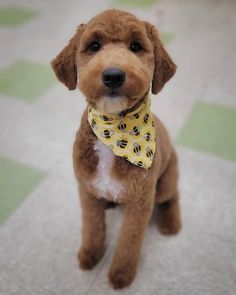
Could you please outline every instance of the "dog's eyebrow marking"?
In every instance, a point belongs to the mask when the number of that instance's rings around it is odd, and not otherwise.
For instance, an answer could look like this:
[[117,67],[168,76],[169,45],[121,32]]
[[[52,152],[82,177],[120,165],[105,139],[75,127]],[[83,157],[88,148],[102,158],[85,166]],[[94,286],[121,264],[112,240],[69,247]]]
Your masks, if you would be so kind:
[[105,36],[104,32],[97,30],[95,31],[93,31],[89,33],[90,34],[86,36],[83,41],[86,43],[88,42],[88,43],[94,40],[102,40],[106,39],[106,34]]
[[142,45],[143,49],[149,50],[150,48],[151,50],[150,45],[147,38],[142,32],[138,31],[135,30],[135,31],[128,32],[127,36],[126,37],[127,42],[132,43],[130,42],[136,41],[140,43]]
[[134,37],[132,38],[138,38],[143,39],[144,37],[142,32],[138,31],[134,30],[136,31],[132,31],[132,30],[128,32],[128,37],[130,38]]

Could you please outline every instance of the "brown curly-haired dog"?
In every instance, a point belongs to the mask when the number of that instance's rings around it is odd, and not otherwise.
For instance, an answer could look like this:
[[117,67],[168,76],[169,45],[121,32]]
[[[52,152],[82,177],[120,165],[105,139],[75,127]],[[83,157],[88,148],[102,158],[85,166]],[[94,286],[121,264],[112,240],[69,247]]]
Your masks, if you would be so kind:
[[[112,264],[109,273],[109,280],[114,288],[120,288],[130,285],[135,276],[145,229],[148,225],[155,203],[158,207],[157,224],[160,231],[164,234],[175,234],[180,230],[181,226],[177,181],[178,177],[177,158],[166,131],[159,119],[153,115],[156,132],[156,152],[151,166],[148,170],[137,166],[120,157],[113,154],[111,150],[101,143],[94,133],[88,121],[88,108],[83,115],[80,128],[76,135],[73,153],[74,169],[76,178],[79,184],[79,191],[83,213],[82,244],[78,253],[78,258],[82,269],[92,269],[104,255],[105,229],[105,211],[111,201],[124,205],[124,218]],[[168,80],[175,74],[176,67],[160,41],[158,31],[150,23],[139,20],[132,14],[116,10],[108,10],[93,18],[89,23],[80,25],[76,33],[69,43],[51,63],[54,70],[59,80],[72,90],[78,86],[86,97],[89,106],[108,113],[133,110],[145,100],[152,83],[152,93],[157,94]],[[102,77],[104,71],[112,68],[119,72],[113,78],[116,82],[110,87]]]

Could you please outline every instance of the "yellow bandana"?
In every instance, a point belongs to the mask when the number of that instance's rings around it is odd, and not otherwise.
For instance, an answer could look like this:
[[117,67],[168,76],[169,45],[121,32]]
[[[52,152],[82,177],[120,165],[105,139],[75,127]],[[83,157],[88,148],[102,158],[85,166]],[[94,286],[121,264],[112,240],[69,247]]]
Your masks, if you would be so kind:
[[122,157],[128,161],[140,167],[147,169],[151,166],[154,157],[156,144],[155,139],[155,131],[154,124],[152,120],[152,115],[150,111],[150,98],[149,98],[141,104],[136,110],[128,113],[111,114],[103,113],[93,108],[89,107],[88,112],[88,120],[93,131],[99,140],[113,151],[115,155]]

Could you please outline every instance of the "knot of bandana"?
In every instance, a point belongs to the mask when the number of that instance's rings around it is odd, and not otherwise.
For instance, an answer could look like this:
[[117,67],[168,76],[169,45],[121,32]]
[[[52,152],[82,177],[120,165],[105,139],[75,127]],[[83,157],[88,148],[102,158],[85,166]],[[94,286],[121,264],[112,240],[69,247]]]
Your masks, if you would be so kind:
[[88,121],[93,131],[99,140],[105,145],[112,150],[115,155],[122,157],[133,164],[147,169],[151,166],[155,153],[156,142],[155,139],[155,130],[151,112],[150,111],[150,98],[148,98],[135,110],[125,114],[121,112],[120,114],[111,114],[103,113],[93,108],[89,107],[88,112]]

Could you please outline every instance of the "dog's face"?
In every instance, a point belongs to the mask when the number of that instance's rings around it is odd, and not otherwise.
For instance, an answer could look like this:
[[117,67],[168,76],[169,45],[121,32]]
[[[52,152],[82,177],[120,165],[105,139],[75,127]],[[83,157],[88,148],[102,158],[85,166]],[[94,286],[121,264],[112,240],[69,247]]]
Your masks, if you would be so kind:
[[52,62],[52,66],[59,80],[65,84],[70,89],[75,89],[77,84],[86,97],[90,105],[106,113],[116,113],[132,107],[138,103],[148,92],[152,82],[152,91],[154,94],[158,93],[167,81],[174,75],[176,67],[163,47],[159,38],[158,33],[154,27],[148,23],[139,21],[135,16],[125,12],[114,10],[108,10],[92,19],[88,24],[79,26],[75,35],[68,44],[62,51]]
[[132,16],[121,13],[122,14],[114,14],[113,17],[106,17],[102,14],[97,17],[90,23],[86,26],[80,40],[80,44],[77,56],[77,65],[79,81],[78,85],[87,98],[90,104],[105,112],[118,112],[131,107],[148,92],[152,78],[154,68],[153,47],[151,42],[147,35],[144,25]]

